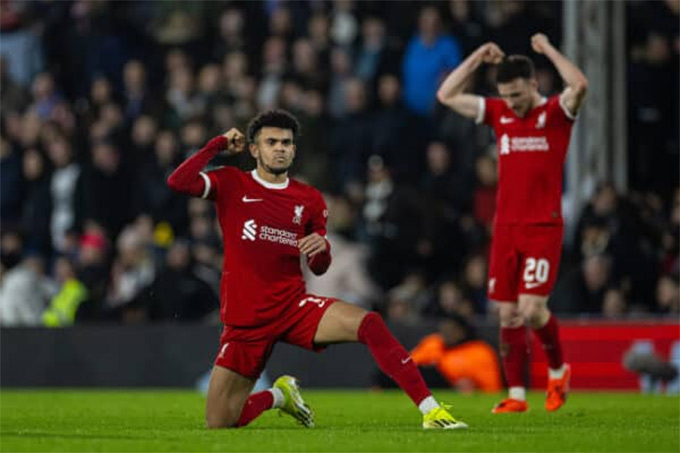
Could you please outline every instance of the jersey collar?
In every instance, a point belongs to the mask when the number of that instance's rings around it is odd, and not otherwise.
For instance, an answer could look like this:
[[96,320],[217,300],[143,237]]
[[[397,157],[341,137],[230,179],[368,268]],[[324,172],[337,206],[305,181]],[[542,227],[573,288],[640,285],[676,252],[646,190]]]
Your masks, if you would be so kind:
[[280,183],[271,183],[264,180],[258,175],[256,169],[251,170],[251,174],[254,180],[266,188],[271,189],[281,190],[287,188],[289,184],[289,177],[284,182]]

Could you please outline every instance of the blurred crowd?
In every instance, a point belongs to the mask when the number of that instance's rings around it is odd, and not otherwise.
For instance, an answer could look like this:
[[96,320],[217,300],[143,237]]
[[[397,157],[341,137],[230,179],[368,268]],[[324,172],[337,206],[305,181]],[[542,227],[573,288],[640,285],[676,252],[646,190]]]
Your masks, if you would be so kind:
[[[495,316],[486,296],[487,259],[497,183],[494,135],[438,105],[434,96],[440,80],[477,46],[493,39],[508,53],[530,53],[530,36],[540,29],[559,45],[562,29],[561,2],[484,1],[395,2],[335,0],[237,2],[155,1],[0,1],[0,324],[61,326],[89,322],[217,321],[222,254],[220,234],[211,203],[173,193],[164,181],[177,165],[215,136],[234,126],[242,129],[259,110],[281,107],[293,112],[303,125],[293,175],[323,190],[329,207],[329,235],[335,262],[325,277],[309,279],[309,292],[339,297],[383,313],[388,319],[414,323],[425,316]],[[623,193],[603,180],[577,221],[576,234],[566,251],[552,305],[558,313],[601,315],[610,318],[680,312],[678,269],[680,194],[678,190],[678,1],[628,2],[630,191]],[[548,96],[563,89],[558,75],[545,58],[536,58],[540,90]],[[492,68],[483,68],[470,89],[482,94],[494,95]],[[216,158],[213,164],[253,168],[251,157]]]

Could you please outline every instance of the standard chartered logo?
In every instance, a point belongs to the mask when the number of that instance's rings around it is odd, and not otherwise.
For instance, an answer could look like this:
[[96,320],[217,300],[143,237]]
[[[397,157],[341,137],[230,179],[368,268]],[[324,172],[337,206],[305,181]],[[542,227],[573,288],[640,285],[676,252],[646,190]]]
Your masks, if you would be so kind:
[[532,152],[537,151],[542,152],[546,152],[550,150],[549,144],[545,136],[514,137],[510,137],[506,134],[502,134],[500,141],[500,155],[506,155],[511,153],[509,152]]
[[250,219],[244,223],[242,234],[242,240],[246,240],[255,241],[257,232],[257,225],[254,219]]
[[244,222],[241,239],[244,240],[254,241],[258,239],[265,241],[277,243],[294,247],[297,247],[297,233],[264,225],[259,228],[254,219],[251,219]]

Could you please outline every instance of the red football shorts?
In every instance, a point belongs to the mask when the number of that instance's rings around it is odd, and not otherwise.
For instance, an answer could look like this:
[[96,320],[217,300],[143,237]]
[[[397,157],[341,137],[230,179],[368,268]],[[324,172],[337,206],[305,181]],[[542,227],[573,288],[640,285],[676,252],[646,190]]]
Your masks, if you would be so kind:
[[214,364],[236,372],[248,378],[257,379],[263,370],[277,342],[282,341],[309,350],[319,351],[324,348],[314,344],[313,340],[322,317],[326,310],[334,303],[335,299],[307,294],[299,301],[292,304],[282,317],[278,318],[267,324],[251,327],[225,326],[220,339],[220,347]]
[[490,300],[501,302],[516,302],[519,294],[529,294],[547,296],[551,293],[556,280],[562,248],[563,230],[563,225],[496,225],[494,229],[491,248],[488,288],[488,296]]

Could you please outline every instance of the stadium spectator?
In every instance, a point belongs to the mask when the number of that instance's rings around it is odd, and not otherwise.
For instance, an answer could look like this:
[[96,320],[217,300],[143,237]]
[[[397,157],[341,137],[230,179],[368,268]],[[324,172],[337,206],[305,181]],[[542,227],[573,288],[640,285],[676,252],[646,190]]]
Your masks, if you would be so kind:
[[405,108],[401,99],[401,86],[398,77],[390,72],[379,77],[377,84],[377,106],[373,114],[371,133],[371,143],[370,148],[372,153],[381,157],[393,167],[396,180],[410,182],[417,181],[423,167],[423,159],[417,153],[413,153],[412,149],[419,149],[426,143],[420,132],[402,127],[411,122],[412,114]]
[[50,298],[53,286],[45,274],[45,265],[43,256],[26,251],[19,264],[8,270],[3,270],[0,286],[0,323],[3,327],[8,326],[39,326],[42,322],[42,314]]
[[[46,159],[43,154],[34,148],[24,150],[22,167],[23,179],[23,206],[21,218],[21,224],[26,237],[27,247],[35,249],[48,256],[51,251],[50,224],[51,201],[50,196],[50,180]],[[3,223],[6,217],[2,215]]]
[[334,0],[332,6],[332,10],[330,14],[330,35],[334,43],[342,48],[349,50],[350,46],[354,43],[359,31],[359,22],[356,16],[356,3],[352,0]]
[[437,332],[427,336],[420,340],[416,347],[410,351],[410,355],[414,362],[421,368],[434,367],[439,374],[444,377],[450,386],[464,393],[479,391],[487,393],[496,393],[502,389],[502,381],[498,359],[495,352],[491,346],[485,342],[476,338],[473,328],[466,319],[458,315],[449,315],[439,320]]
[[85,208],[83,180],[80,165],[75,162],[72,147],[67,139],[61,136],[56,136],[47,146],[47,153],[53,167],[50,184],[51,192],[51,209],[50,224],[53,249],[60,252],[66,252],[66,232],[72,229],[78,230],[81,226]]
[[487,296],[487,262],[485,257],[480,254],[474,254],[469,256],[466,260],[463,270],[462,288],[465,295],[474,305],[475,313],[482,315],[486,313],[488,301]]
[[19,153],[4,136],[0,136],[0,217],[5,224],[10,223],[18,223],[21,216],[22,204],[22,158]]
[[466,297],[459,283],[452,278],[444,278],[436,285],[434,296],[425,308],[425,314],[437,317],[459,316],[471,322],[475,312],[475,307],[472,301]]
[[678,136],[678,105],[677,100],[680,95],[676,82],[679,78],[677,60],[678,48],[674,54],[667,36],[651,30],[647,35],[644,45],[633,49],[628,75],[630,112],[628,126],[630,147],[633,151],[629,164],[632,188],[644,187],[654,190],[666,198],[671,195],[677,180],[677,169],[680,164]]
[[334,170],[338,189],[343,190],[349,185],[356,182],[362,181],[366,172],[366,162],[369,156],[372,129],[371,116],[367,110],[366,88],[361,80],[353,78],[345,82],[344,89],[344,102],[346,109],[345,115],[337,121],[332,131],[332,136],[329,146],[331,165]]
[[441,77],[457,66],[461,60],[461,53],[459,45],[456,39],[442,32],[440,13],[436,7],[427,5],[420,10],[418,21],[418,32],[411,40],[406,48],[403,60],[403,93],[406,106],[414,112],[421,116],[431,116],[435,105],[437,86]]
[[615,282],[611,276],[611,257],[600,254],[595,254],[585,258],[581,263],[581,267],[568,272],[557,287],[551,300],[557,312],[562,313],[577,312],[594,314],[603,312],[603,300],[608,287]]
[[674,274],[675,275],[663,275],[658,281],[656,291],[657,310],[662,313],[668,313],[677,315],[680,311],[680,287],[678,275]]
[[372,156],[368,163],[368,180],[364,191],[362,213],[362,221],[364,233],[373,252],[369,264],[369,271],[377,283],[383,288],[391,288],[403,279],[407,269],[420,265],[418,244],[422,237],[424,217],[422,213],[423,207],[416,192],[412,187],[396,184],[392,177],[390,168],[377,156]]
[[608,289],[604,295],[601,314],[604,318],[613,319],[618,319],[626,315],[628,311],[628,305],[624,291],[621,288],[613,287]]
[[0,54],[9,66],[9,72],[13,80],[23,87],[29,87],[35,75],[44,69],[43,51],[41,44],[40,27],[38,23],[32,23],[31,12],[32,4],[18,1],[3,1],[0,7],[0,39],[3,43]]
[[128,154],[135,167],[145,165],[154,161],[154,148],[158,132],[158,124],[154,117],[147,115],[142,115],[135,120],[132,124],[130,139],[130,148]]
[[128,121],[134,121],[143,114],[147,114],[157,116],[160,112],[158,102],[154,97],[150,90],[147,78],[147,71],[144,63],[138,60],[130,60],[125,65],[123,71],[123,82],[124,86],[123,97],[123,108],[125,116]]
[[84,284],[77,279],[74,264],[68,257],[59,257],[55,263],[55,279],[58,286],[54,295],[51,299],[49,305],[42,314],[42,321],[44,326],[51,327],[63,327],[72,325],[75,323],[78,310],[81,304],[87,300],[88,296],[87,289]]
[[85,196],[86,201],[85,216],[103,226],[111,237],[117,237],[120,232],[135,217],[137,204],[134,200],[138,198],[133,191],[133,175],[130,169],[124,167],[119,149],[112,142],[98,142],[92,146],[92,166],[87,168],[83,176],[86,180],[82,183],[89,187]]
[[346,95],[345,93],[349,82],[353,80],[353,70],[350,56],[348,51],[340,48],[335,48],[331,51],[330,58],[331,76],[329,82],[328,95],[328,112],[333,119],[338,120],[342,118],[347,114]]
[[3,112],[22,112],[28,104],[30,98],[26,89],[14,80],[8,68],[8,63],[6,58],[0,54],[0,109]]
[[175,241],[168,251],[166,258],[167,266],[156,275],[150,290],[152,295],[146,307],[147,315],[150,320],[158,320],[179,322],[194,321],[202,319],[219,307],[219,300],[211,288],[194,273],[190,245],[185,241],[180,239]]
[[104,319],[106,314],[105,300],[108,289],[110,270],[111,257],[109,253],[109,244],[102,229],[93,222],[87,222],[84,233],[80,238],[75,258],[76,272],[77,277],[86,287],[89,295],[88,300],[81,304],[76,317],[76,321],[90,322]]
[[231,55],[235,53],[239,53],[243,55],[253,55],[251,44],[252,41],[246,39],[244,35],[245,25],[245,18],[242,10],[235,7],[228,7],[220,16],[218,26],[218,39],[214,47],[213,55],[215,60],[222,61],[227,59]]
[[150,215],[154,223],[168,222],[177,233],[182,234],[188,230],[188,216],[186,200],[169,189],[165,181],[174,168],[181,159],[178,140],[170,130],[162,130],[156,138],[153,160],[143,164],[137,178],[137,187],[138,193],[136,198],[140,199],[141,211]]
[[380,77],[385,74],[393,74],[398,72],[399,66],[399,54],[397,51],[395,43],[389,38],[386,32],[384,21],[380,18],[376,16],[369,16],[363,19],[360,43],[354,53],[354,61],[355,75],[362,80],[369,89],[369,93],[375,93],[378,87],[377,83]]
[[460,44],[462,52],[466,55],[470,53],[482,43],[486,32],[483,18],[478,17],[477,10],[478,3],[468,0],[448,0],[448,10],[449,16],[445,22],[445,28],[451,31]]
[[117,238],[117,257],[112,266],[111,278],[105,301],[105,310],[112,319],[119,319],[125,323],[140,322],[143,318],[143,308],[145,301],[145,291],[153,281],[155,273],[154,265],[147,248],[138,229],[131,225],[125,228]]
[[330,129],[330,120],[325,109],[324,98],[321,92],[316,89],[309,89],[301,93],[301,110],[298,116],[303,134],[300,138],[299,148],[305,151],[299,153],[296,159],[295,170],[296,174],[303,178],[310,184],[324,191],[331,189],[333,185],[332,180],[332,171],[329,167],[328,144],[324,133]]
[[428,144],[426,152],[427,168],[419,184],[419,191],[422,195],[421,199],[424,229],[419,244],[420,253],[424,260],[424,266],[433,281],[438,279],[441,273],[449,269],[460,269],[462,259],[466,252],[467,246],[459,224],[463,216],[467,215],[470,186],[453,164],[450,150],[443,142],[433,141]]
[[276,107],[281,87],[285,74],[288,69],[286,62],[286,43],[281,37],[271,37],[264,43],[262,57],[262,62],[260,66],[262,72],[259,86],[257,91],[256,100],[257,107],[261,109]]

